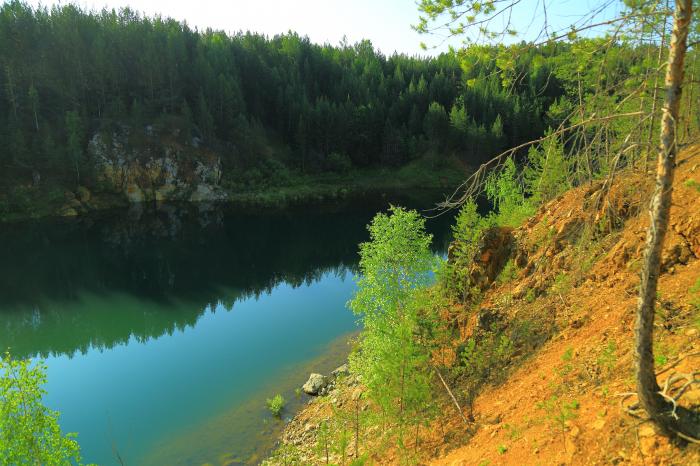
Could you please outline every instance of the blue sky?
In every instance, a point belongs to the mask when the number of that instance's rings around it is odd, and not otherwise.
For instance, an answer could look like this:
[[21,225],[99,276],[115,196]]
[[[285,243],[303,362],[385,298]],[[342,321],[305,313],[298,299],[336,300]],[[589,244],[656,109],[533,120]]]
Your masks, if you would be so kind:
[[[410,28],[418,20],[418,11],[414,0],[268,0],[264,1],[242,0],[198,0],[194,1],[158,0],[80,0],[72,2],[88,9],[117,8],[126,6],[149,15],[159,14],[186,21],[191,26],[203,29],[209,27],[230,32],[246,30],[272,35],[292,30],[309,37],[313,42],[338,44],[345,35],[350,43],[367,38],[386,55],[396,51],[408,54],[432,55],[447,50],[449,45],[459,46],[460,40],[449,40],[445,42],[438,36],[421,36]],[[542,27],[542,2],[546,2],[549,22],[555,29],[565,28],[602,3],[604,0],[522,0],[511,18],[515,26],[525,39],[533,38]],[[33,5],[41,4],[48,5],[65,2],[46,0],[40,1],[30,0]],[[438,47],[424,52],[420,47],[421,41]],[[612,16],[614,7],[599,14],[598,19]]]

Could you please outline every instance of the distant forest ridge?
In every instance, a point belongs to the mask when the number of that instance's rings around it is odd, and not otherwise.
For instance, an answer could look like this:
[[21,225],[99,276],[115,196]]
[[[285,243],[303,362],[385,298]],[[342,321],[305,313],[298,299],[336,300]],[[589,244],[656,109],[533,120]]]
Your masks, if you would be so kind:
[[16,0],[0,6],[0,139],[0,180],[30,178],[33,172],[70,182],[78,168],[91,165],[86,150],[91,135],[117,127],[143,128],[150,125],[181,128],[181,133],[220,154],[225,173],[280,166],[305,172],[343,170],[355,167],[399,165],[424,154],[455,154],[468,164],[478,164],[505,148],[541,136],[557,119],[549,110],[575,94],[563,73],[570,45],[563,44],[533,47],[518,56],[512,80],[504,80],[496,59],[498,47],[473,47],[457,54],[447,53],[434,57],[384,56],[368,40],[351,45],[318,45],[294,33],[270,37],[248,32],[231,35],[213,30],[199,31],[173,19],[145,17],[129,9],[92,12],[73,5],[34,8]]

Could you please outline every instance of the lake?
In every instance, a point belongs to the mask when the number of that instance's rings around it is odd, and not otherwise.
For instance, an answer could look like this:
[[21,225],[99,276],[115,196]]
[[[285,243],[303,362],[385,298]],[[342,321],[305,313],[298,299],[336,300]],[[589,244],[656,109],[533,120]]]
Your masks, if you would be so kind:
[[[264,400],[282,392],[289,403],[282,416],[288,419],[308,398],[294,393],[311,371],[328,372],[342,363],[349,352],[348,340],[359,330],[355,318],[344,306],[353,293],[358,244],[368,239],[366,225],[377,211],[387,208],[387,198],[368,198],[333,206],[316,205],[277,212],[233,209],[208,205],[135,206],[127,210],[103,212],[72,220],[56,219],[1,226],[0,242],[0,349],[10,348],[14,357],[44,358],[48,367],[45,404],[61,412],[60,423],[65,432],[77,432],[85,463],[142,466],[256,464],[269,452],[284,424],[268,414]],[[428,221],[437,254],[446,251],[452,217],[447,215]],[[402,204],[417,208],[431,205],[425,201],[405,200]]]

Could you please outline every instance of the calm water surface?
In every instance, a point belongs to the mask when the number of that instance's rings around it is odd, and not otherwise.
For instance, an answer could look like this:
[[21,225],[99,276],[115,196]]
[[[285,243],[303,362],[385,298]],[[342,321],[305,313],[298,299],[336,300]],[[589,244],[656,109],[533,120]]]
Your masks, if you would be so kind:
[[[10,348],[15,357],[42,357],[48,364],[47,405],[60,411],[63,431],[78,432],[85,461],[105,465],[121,464],[143,466],[257,463],[270,449],[282,425],[266,412],[265,399],[281,391],[290,402],[285,415],[290,416],[306,400],[295,398],[293,388],[301,385],[310,371],[327,371],[341,363],[348,353],[347,339],[358,329],[354,316],[344,307],[354,290],[353,272],[357,262],[357,243],[368,240],[365,226],[376,212],[386,208],[387,200],[365,200],[334,208],[317,206],[278,213],[245,212],[208,206],[164,206],[105,213],[71,221],[55,220],[3,226],[0,236],[0,348]],[[428,223],[437,252],[445,251],[451,219],[446,216]],[[418,208],[415,200],[403,202]]]

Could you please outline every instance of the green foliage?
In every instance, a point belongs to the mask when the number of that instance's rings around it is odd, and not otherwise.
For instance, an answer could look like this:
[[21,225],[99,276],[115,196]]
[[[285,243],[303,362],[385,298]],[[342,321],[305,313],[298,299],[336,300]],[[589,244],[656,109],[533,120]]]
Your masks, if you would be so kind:
[[58,423],[59,413],[48,409],[40,403],[45,392],[42,387],[46,382],[46,368],[42,362],[38,361],[32,364],[29,360],[13,360],[7,352],[0,362],[0,465],[30,465],[61,466],[75,463],[80,464],[80,449],[76,439],[76,434],[63,435]]
[[577,412],[580,406],[579,402],[575,400],[568,402],[561,400],[558,396],[553,396],[542,402],[537,403],[537,407],[545,412],[546,419],[548,420],[553,431],[563,433],[566,431],[567,421],[574,419],[578,416]]
[[525,299],[527,303],[533,303],[536,299],[536,297],[535,290],[531,288],[529,288],[525,296]]
[[691,294],[691,304],[695,306],[699,311],[700,309],[700,278],[698,278],[694,285],[689,289],[689,293]]
[[684,185],[689,188],[694,189],[699,192],[700,192],[700,183],[696,181],[693,179],[689,179],[684,182]]
[[514,351],[513,341],[504,333],[495,331],[489,331],[484,335],[469,338],[457,351],[458,363],[452,369],[452,377],[458,381],[462,397],[467,407],[471,410],[472,404],[482,386],[489,381],[494,381],[497,376],[502,374],[504,367],[509,363]]
[[567,347],[567,348],[561,357],[561,361],[565,363],[561,368],[556,370],[556,371],[559,376],[564,377],[572,372],[574,368],[572,362],[574,355],[574,351],[573,347]]
[[663,366],[668,363],[669,359],[668,350],[667,346],[662,344],[658,344],[654,346],[654,361],[657,366]]
[[286,400],[284,398],[281,394],[277,394],[272,398],[266,400],[266,404],[272,415],[279,418],[286,404]]
[[[475,201],[469,198],[462,206],[457,216],[453,231],[454,241],[451,248],[449,261],[441,268],[439,275],[441,288],[449,298],[464,302],[470,297],[474,298],[478,295],[473,291],[469,275],[469,269],[477,249],[478,242],[484,231],[494,226],[519,226],[523,221],[534,213],[537,205],[534,200],[526,197],[518,176],[516,165],[512,158],[508,158],[500,169],[490,173],[486,180],[485,195],[494,208],[487,216],[480,215]],[[517,271],[513,262],[508,262],[497,280],[503,284],[516,276]],[[534,300],[534,293],[531,297]]]
[[456,222],[452,229],[454,241],[451,246],[450,260],[442,264],[438,274],[441,290],[451,299],[463,302],[467,301],[469,295],[473,296],[469,274],[469,267],[476,252],[477,243],[484,230],[490,226],[492,221],[491,217],[483,217],[478,213],[476,203],[470,198],[462,206],[456,218]]
[[295,445],[284,443],[282,443],[274,452],[270,458],[262,463],[264,466],[295,466],[301,464],[301,455],[299,449]]
[[351,370],[360,375],[370,397],[379,407],[388,419],[401,425],[422,420],[431,398],[429,361],[430,349],[426,342],[415,337],[421,334],[421,313],[424,309],[425,289],[431,282],[431,274],[437,262],[430,250],[431,235],[425,234],[424,219],[415,212],[392,206],[388,214],[378,213],[369,226],[370,241],[360,245],[360,276],[358,280],[358,290],[349,304],[350,309],[362,318],[364,329],[359,338],[359,349],[350,356]]
[[537,204],[550,200],[572,187],[569,178],[569,163],[565,158],[563,146],[558,138],[549,132],[545,135],[549,136],[538,149],[533,145],[529,150],[527,160],[528,162],[523,172],[527,192],[531,197],[531,201]]
[[504,284],[509,282],[517,278],[518,272],[518,268],[513,259],[509,259],[499,274],[496,279],[497,283]]
[[[452,153],[474,165],[486,160],[499,148],[541,136],[540,114],[560,92],[554,83],[547,94],[527,82],[519,89],[504,87],[490,59],[475,63],[467,70],[451,52],[432,59],[395,54],[387,57],[366,41],[336,46],[316,44],[293,32],[272,37],[251,33],[228,34],[207,29],[198,30],[172,19],[146,17],[129,9],[89,11],[73,4],[45,7],[14,0],[0,4],[0,39],[14,46],[0,48],[2,71],[0,99],[0,180],[16,182],[27,175],[27,169],[35,169],[68,185],[85,175],[92,163],[85,155],[89,138],[106,124],[127,125],[131,135],[143,134],[143,127],[167,118],[183,119],[178,143],[189,143],[193,135],[222,156],[224,173],[233,176],[258,169],[250,178],[265,181],[265,173],[257,166],[260,159],[270,154],[271,147],[282,148],[284,165],[291,171],[345,173],[348,167],[392,167],[431,151],[447,157]],[[516,61],[529,75],[532,56]],[[461,123],[448,116],[455,107],[463,113]],[[555,52],[542,48],[535,53],[550,58]],[[178,128],[167,126],[174,137]]]
[[486,180],[485,191],[487,197],[493,205],[495,213],[494,214],[493,223],[502,226],[506,226],[517,227],[527,218],[535,212],[535,206],[530,199],[526,199],[523,188],[518,179],[518,175],[515,163],[510,156],[499,171],[492,172]]
[[67,144],[67,152],[72,164],[75,169],[76,177],[76,183],[80,184],[80,168],[83,164],[84,150],[85,130],[83,122],[81,117],[77,111],[68,111],[65,115],[65,121]]
[[316,446],[315,448],[317,456],[325,461],[325,465],[329,463],[329,457],[332,449],[331,444],[332,441],[330,429],[328,422],[325,420],[320,423],[316,432]]
[[611,340],[602,350],[598,356],[596,360],[597,364],[601,369],[607,375],[611,374],[614,368],[617,361],[617,353],[616,355],[617,348],[615,342]]
[[694,325],[700,330],[700,278],[698,278],[694,285],[689,290],[691,297],[690,301],[691,305],[695,308]]

